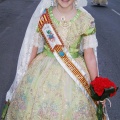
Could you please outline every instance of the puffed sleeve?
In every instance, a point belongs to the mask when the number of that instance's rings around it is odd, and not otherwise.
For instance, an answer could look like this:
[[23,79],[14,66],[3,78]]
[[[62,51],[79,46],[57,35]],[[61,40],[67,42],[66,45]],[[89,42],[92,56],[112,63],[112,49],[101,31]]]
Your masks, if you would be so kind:
[[34,35],[34,44],[32,44],[36,47],[38,47],[38,53],[42,52],[44,47],[44,40],[40,32],[39,31],[38,27]]
[[82,52],[84,49],[93,48],[95,48],[93,49],[97,48],[98,44],[98,42],[96,38],[96,30],[94,21],[92,21],[90,26],[83,35],[83,37],[81,43],[81,48]]

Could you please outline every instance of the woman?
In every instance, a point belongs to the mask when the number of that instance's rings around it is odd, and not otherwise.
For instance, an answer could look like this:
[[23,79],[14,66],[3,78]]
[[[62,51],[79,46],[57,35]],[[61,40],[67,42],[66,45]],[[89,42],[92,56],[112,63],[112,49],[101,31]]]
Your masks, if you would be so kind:
[[[84,88],[84,84],[78,80],[79,78],[83,80],[83,78],[76,76],[79,74],[74,75],[74,70],[80,70],[81,74],[85,78],[88,85],[98,74],[97,64],[96,59],[94,52],[97,46],[97,40],[95,36],[95,26],[93,17],[83,9],[81,8],[82,2],[73,0],[58,0],[54,1],[48,0],[42,0],[34,13],[27,30],[23,44],[21,50],[18,65],[16,77],[14,82],[7,94],[6,100],[10,99],[10,104],[7,115],[6,120],[47,120],[45,119],[54,120],[95,120],[97,119],[95,111],[96,105],[92,100],[90,96],[88,91]],[[35,29],[36,25],[38,26],[36,32]],[[86,4],[86,0],[82,3]],[[59,47],[60,51],[57,51]],[[65,61],[66,58],[69,61]],[[48,9],[43,10],[47,7]],[[37,52],[39,53],[37,56]],[[72,65],[74,68],[73,70]]]

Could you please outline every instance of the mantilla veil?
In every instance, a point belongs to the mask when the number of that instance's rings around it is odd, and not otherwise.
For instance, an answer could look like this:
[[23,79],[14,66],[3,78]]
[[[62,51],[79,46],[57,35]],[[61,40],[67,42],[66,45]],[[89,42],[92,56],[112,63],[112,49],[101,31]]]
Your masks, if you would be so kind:
[[[22,45],[19,56],[18,60],[17,69],[14,81],[7,93],[6,97],[6,101],[10,100],[11,101],[13,94],[25,73],[28,67],[28,65],[30,58],[32,50],[34,39],[34,35],[36,31],[36,27],[37,28],[40,17],[42,14],[45,8],[49,8],[49,7],[54,5],[53,2],[53,0],[41,0],[36,9],[31,18],[25,34],[25,35]],[[89,14],[83,7],[87,5],[87,0],[77,0],[76,3],[77,1],[77,5],[76,7],[82,11],[84,11],[88,14]],[[37,51],[41,52],[43,48],[39,48],[39,50]],[[95,53],[97,57],[96,51],[95,49]],[[81,49],[82,51],[82,47],[81,45]]]

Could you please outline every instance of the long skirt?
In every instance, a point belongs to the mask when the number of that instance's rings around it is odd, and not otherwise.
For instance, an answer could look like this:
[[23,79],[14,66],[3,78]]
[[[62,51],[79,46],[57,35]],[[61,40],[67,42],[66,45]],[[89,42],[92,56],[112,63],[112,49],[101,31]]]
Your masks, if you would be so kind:
[[[93,107],[90,102],[82,92],[78,85],[77,85],[61,66],[58,62],[54,57],[49,57],[41,53],[34,59],[32,63],[29,67],[25,75],[21,81],[13,96],[6,118],[6,120],[97,120],[95,109]],[[86,73],[87,77],[89,77],[89,76],[83,57],[79,57],[75,59],[79,65],[80,64],[83,68]]]

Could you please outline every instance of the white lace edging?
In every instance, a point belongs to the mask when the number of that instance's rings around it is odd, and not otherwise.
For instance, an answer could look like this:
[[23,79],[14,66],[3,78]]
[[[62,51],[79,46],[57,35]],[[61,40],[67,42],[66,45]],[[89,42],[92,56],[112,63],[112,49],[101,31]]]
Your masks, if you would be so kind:
[[38,53],[42,52],[44,47],[44,40],[42,36],[39,32],[36,32],[34,35],[34,39],[33,37],[34,41],[33,46],[38,47]]
[[85,49],[92,48],[96,48],[98,46],[98,42],[96,38],[96,35],[94,34],[92,35],[91,35],[83,37],[83,40],[81,42],[83,49],[82,47],[83,51]]

